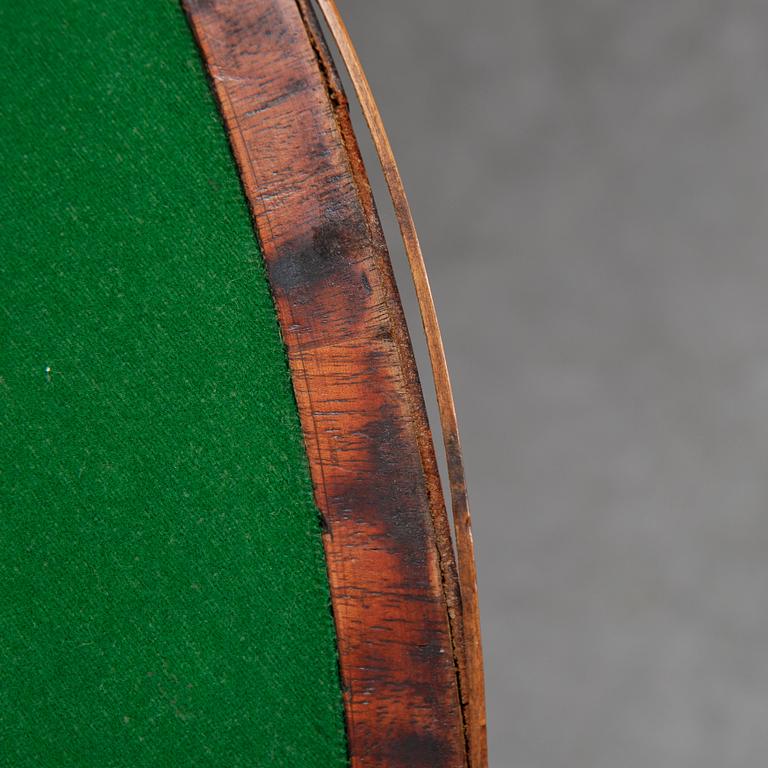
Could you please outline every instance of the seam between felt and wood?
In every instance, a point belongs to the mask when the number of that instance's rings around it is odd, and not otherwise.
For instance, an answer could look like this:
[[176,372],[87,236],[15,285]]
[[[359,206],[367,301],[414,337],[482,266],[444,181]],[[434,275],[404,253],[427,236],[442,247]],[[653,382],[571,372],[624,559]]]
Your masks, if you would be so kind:
[[[228,141],[232,147],[235,166],[238,170],[238,179],[247,202],[252,194],[260,199],[265,210],[268,206],[259,189],[248,189],[235,145],[245,154],[250,164],[257,165],[257,160],[251,153],[246,141],[244,141],[237,114],[226,90],[216,88],[212,82],[216,75],[212,70],[213,63],[208,61],[202,53],[205,40],[205,32],[202,25],[193,25],[188,9],[182,1],[182,7],[186,9],[185,17],[196,40],[214,101],[221,110],[221,101],[228,101],[228,111],[235,123],[236,131],[228,131],[222,116],[222,121]],[[260,256],[263,260],[263,247],[259,230],[259,225],[271,230],[271,222],[268,216],[261,217],[262,223],[257,225],[255,213],[251,205],[246,204],[251,221],[253,233],[258,245]],[[283,352],[288,366],[288,354],[285,342],[283,326],[277,321],[277,327],[283,347]],[[326,523],[322,511],[315,504],[322,536],[326,535]],[[329,589],[328,598],[328,608],[335,626],[336,625],[334,604]],[[338,644],[335,652],[336,666],[343,694],[343,685],[341,680]],[[291,390],[293,402],[298,412],[295,388],[292,383]],[[346,733],[348,726],[347,717],[343,717],[343,726]],[[273,303],[275,299],[270,283],[267,281]],[[327,574],[328,561],[324,557],[324,568]],[[305,460],[309,469],[309,457],[305,452]],[[318,492],[316,484],[312,483],[314,492]],[[316,429],[311,435],[317,440]],[[324,494],[326,487],[324,482],[322,488]],[[294,372],[289,370],[289,376],[293,376]],[[320,464],[319,468],[322,473],[324,468]],[[286,311],[290,314],[290,308],[286,306]],[[304,430],[304,440],[308,438]],[[307,385],[307,393],[311,391]]]
[[[419,434],[417,420],[414,415],[415,410],[418,411],[418,405],[423,409],[423,401],[421,397],[421,391],[418,385],[418,380],[409,374],[408,360],[404,358],[404,349],[412,355],[405,330],[402,335],[398,333],[399,329],[395,321],[395,314],[402,323],[402,308],[393,314],[393,307],[399,308],[399,300],[395,291],[391,276],[391,267],[387,270],[385,265],[388,265],[388,258],[383,247],[383,238],[378,242],[380,236],[380,227],[371,201],[366,206],[365,201],[371,196],[369,187],[362,188],[361,180],[365,179],[361,168],[356,167],[355,163],[359,162],[359,157],[354,157],[350,150],[350,146],[339,122],[339,99],[334,99],[328,91],[327,77],[325,83],[325,94],[329,103],[328,108],[335,121],[336,140],[343,142],[346,148],[343,154],[343,162],[346,169],[345,173],[349,175],[357,191],[358,203],[361,207],[363,218],[361,222],[367,229],[366,241],[368,244],[365,252],[361,258],[367,264],[366,269],[375,268],[378,275],[374,286],[379,296],[383,296],[384,303],[375,305],[376,316],[381,317],[381,311],[385,314],[389,328],[389,335],[393,346],[389,347],[389,341],[385,348],[390,350],[397,356],[398,364],[386,376],[395,376],[391,380],[386,378],[381,379],[381,383],[387,386],[397,386],[409,416],[403,421],[398,421],[399,428],[407,429],[415,444],[419,463],[419,479],[413,477],[409,482],[423,483],[423,491],[426,495],[427,503],[427,515],[420,524],[427,526],[429,531],[425,528],[427,547],[434,547],[432,555],[425,551],[418,556],[426,558],[424,568],[430,557],[434,556],[437,569],[435,574],[438,580],[445,625],[446,638],[452,657],[453,682],[449,685],[446,677],[446,682],[439,685],[446,685],[445,688],[436,687],[428,693],[430,697],[438,696],[436,699],[430,698],[431,703],[427,706],[435,707],[435,713],[441,712],[440,717],[446,717],[445,726],[437,731],[433,730],[437,720],[431,725],[426,721],[421,721],[426,729],[425,734],[432,734],[427,741],[417,736],[415,731],[411,736],[408,728],[412,729],[418,721],[417,712],[410,713],[406,710],[397,715],[397,707],[405,705],[405,701],[397,702],[378,701],[376,706],[385,708],[387,712],[391,712],[395,718],[400,718],[398,722],[406,728],[405,735],[405,741],[399,742],[397,754],[386,751],[392,746],[386,742],[394,738],[398,735],[386,733],[386,724],[375,725],[378,734],[372,734],[365,731],[355,732],[355,720],[350,721],[348,733],[350,741],[350,748],[354,765],[393,765],[453,765],[459,765],[454,762],[454,758],[458,758],[458,747],[456,741],[456,734],[452,734],[451,729],[455,727],[449,724],[452,708],[449,700],[455,696],[458,709],[456,713],[456,727],[463,731],[461,713],[461,702],[458,691],[458,683],[456,677],[456,641],[452,631],[450,607],[446,587],[446,567],[445,560],[442,556],[440,538],[438,534],[434,508],[436,494],[442,495],[438,479],[436,492],[434,484],[430,489],[430,478],[427,472],[427,464],[434,462],[434,454],[432,453],[430,462],[429,455],[425,455],[425,439],[429,440],[429,451],[432,452],[431,438],[428,433],[426,439],[423,434]],[[272,272],[270,272],[270,258],[275,259],[274,252],[270,257],[270,245],[285,241],[285,231],[277,235],[272,228],[272,218],[270,214],[270,205],[277,205],[278,209],[286,200],[275,200],[275,191],[267,196],[263,195],[261,189],[256,189],[257,184],[254,184],[253,174],[250,173],[248,168],[243,168],[242,163],[250,164],[250,169],[259,170],[259,164],[250,149],[249,142],[245,135],[245,129],[238,121],[241,104],[234,103],[230,98],[229,87],[225,87],[224,78],[216,78],[216,62],[211,60],[211,43],[215,45],[217,41],[208,40],[204,31],[208,24],[212,24],[213,28],[229,32],[234,27],[240,25],[240,19],[245,18],[242,22],[243,26],[247,27],[247,21],[250,20],[252,25],[249,34],[255,36],[260,28],[260,24],[263,20],[258,17],[257,9],[270,9],[279,15],[284,12],[287,14],[290,3],[286,0],[283,2],[279,0],[270,4],[265,0],[261,2],[243,2],[239,4],[227,2],[227,0],[220,2],[215,2],[200,0],[188,0],[186,6],[193,19],[193,26],[204,54],[204,58],[212,74],[214,89],[219,96],[223,107],[225,122],[229,119],[234,123],[230,131],[238,136],[231,136],[232,146],[243,178],[243,186],[252,205],[259,201],[252,210],[256,231],[260,226],[267,235],[267,245],[262,241],[262,251],[268,264],[268,274],[273,285],[273,295],[278,306],[283,317],[281,324],[288,346],[292,348],[291,367],[293,377],[299,374],[303,377],[303,397],[307,398],[309,403],[309,409],[300,409],[300,416],[304,422],[305,439],[313,440],[314,448],[308,452],[320,458],[319,462],[310,460],[311,465],[314,466],[315,471],[320,473],[320,483],[315,479],[316,494],[320,490],[316,485],[323,485],[322,501],[319,505],[320,509],[332,508],[334,500],[328,497],[329,481],[325,473],[325,466],[323,458],[323,447],[321,439],[322,426],[317,420],[316,414],[320,412],[317,405],[313,400],[313,383],[309,375],[309,371],[312,364],[310,358],[318,351],[317,340],[311,342],[312,346],[308,346],[304,343],[300,323],[294,316],[290,302],[285,302],[285,297],[275,293],[274,281],[276,268],[274,264],[271,265]],[[351,642],[350,650],[355,648],[354,638],[345,638],[338,629],[340,625],[339,620],[340,616],[339,611],[347,611],[353,604],[346,602],[339,603],[334,599],[333,610],[337,620],[337,631],[339,631],[340,651],[340,659],[343,668],[344,661],[342,657],[345,651],[345,643]],[[386,595],[388,600],[393,599],[393,595],[397,595],[397,599],[402,605],[404,611],[410,604],[410,611],[414,610],[415,603],[401,602],[410,600],[420,600],[419,593],[414,592],[409,598],[406,594],[400,595],[398,591],[392,592],[392,588],[386,587],[380,587],[386,591],[378,593],[378,599]],[[238,25],[233,24],[228,27],[216,27],[216,23],[223,23],[219,14],[226,14],[227,10],[234,13],[234,5],[237,5],[237,11]],[[333,560],[333,568],[343,571],[344,575],[339,583],[344,584],[349,583],[349,576],[347,572],[347,563],[344,557],[338,557],[338,551]],[[361,703],[355,704],[355,697],[359,695],[360,691],[343,691],[345,707],[359,707]],[[341,525],[343,521],[335,521],[329,518],[325,523],[329,526],[324,534],[324,542],[328,542],[329,538],[333,538],[335,526]],[[424,631],[435,632],[435,639],[440,637],[437,625],[433,628],[431,624],[426,626]],[[312,54],[315,66],[319,66],[316,49]],[[311,95],[306,95],[306,103],[311,107],[313,102]],[[371,754],[366,754],[359,750],[364,749],[363,745],[372,750]],[[312,421],[312,426],[308,428],[305,419],[309,417]],[[363,698],[362,704],[374,703],[365,700],[366,694],[362,692]],[[333,573],[331,573],[332,579],[332,595],[340,596],[333,589]],[[428,589],[428,582],[425,583],[417,589]],[[439,760],[439,755],[443,755],[449,762]],[[415,508],[412,513],[417,516],[421,514]],[[234,88],[239,85],[236,83],[226,83]],[[255,175],[266,176],[265,172],[261,171]],[[434,667],[434,675],[438,675],[438,667]],[[244,55],[250,55],[254,52],[249,49]],[[309,49],[311,37],[307,38],[307,46]],[[307,332],[313,331],[309,326],[303,330]],[[308,34],[302,23],[302,33]],[[375,374],[375,369],[364,375]],[[331,571],[331,559],[329,559],[329,574]],[[416,524],[419,521],[415,517],[412,523]],[[405,621],[408,622],[407,614],[403,614]],[[352,613],[350,614],[353,624],[355,620]],[[243,92],[247,93],[247,87],[243,86]],[[374,310],[374,305],[371,305],[369,312]],[[277,20],[281,23],[286,20],[281,18]],[[346,529],[342,524],[341,533]],[[363,718],[362,722],[364,726],[367,721]],[[340,467],[335,467],[337,475]],[[430,611],[438,607],[436,603]],[[422,670],[426,669],[422,660]],[[386,686],[381,690],[390,690]],[[400,532],[401,539],[405,532]],[[464,754],[463,745],[460,751]],[[294,188],[288,192],[296,192]],[[309,353],[309,357],[305,357],[305,353]],[[263,208],[262,213],[257,208]],[[330,348],[325,354],[330,354]],[[349,600],[349,594],[344,599]],[[403,625],[407,630],[409,625]],[[328,442],[327,434],[324,439]],[[298,383],[294,379],[294,386]],[[427,610],[426,603],[423,610]],[[353,598],[359,601],[360,597]],[[244,38],[240,37],[236,39],[242,40]],[[398,557],[405,556],[401,553]],[[461,762],[464,763],[465,755]],[[298,14],[298,6],[295,10]],[[348,716],[351,710],[347,710]],[[297,222],[299,226],[303,223]],[[292,4],[296,0],[291,0]],[[238,60],[236,64],[241,64]],[[267,109],[263,105],[262,109]],[[425,591],[424,596],[428,596]],[[463,744],[463,734],[461,740]],[[296,370],[300,367],[301,371]],[[342,679],[344,684],[344,675]],[[386,403],[385,399],[382,404]],[[262,110],[254,110],[258,112]]]

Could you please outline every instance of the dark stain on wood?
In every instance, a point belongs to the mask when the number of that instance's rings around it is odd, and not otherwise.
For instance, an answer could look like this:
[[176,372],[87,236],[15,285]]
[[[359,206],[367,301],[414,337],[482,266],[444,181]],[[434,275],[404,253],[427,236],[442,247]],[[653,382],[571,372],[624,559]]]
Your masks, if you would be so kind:
[[184,0],[219,103],[260,240],[288,356],[322,526],[337,637],[351,763],[354,768],[461,767],[466,765],[464,730],[457,679],[461,645],[451,620],[458,601],[450,538],[421,392],[389,259],[336,73],[306,0]]
[[[389,745],[390,764],[406,764],[414,768],[432,768],[446,764],[450,756],[446,754],[444,744],[430,735],[426,735],[416,731],[406,732],[394,736]],[[403,762],[403,759],[407,754],[407,762]]]
[[[300,303],[316,301],[319,294],[323,294],[336,287],[344,287],[352,293],[370,292],[370,284],[366,290],[366,277],[357,273],[349,262],[349,255],[370,247],[370,239],[365,229],[359,221],[337,220],[330,213],[324,222],[313,230],[310,238],[302,237],[287,244],[284,251],[270,267],[270,280],[274,292],[283,294]],[[363,313],[363,305],[359,302],[350,302],[349,312]]]

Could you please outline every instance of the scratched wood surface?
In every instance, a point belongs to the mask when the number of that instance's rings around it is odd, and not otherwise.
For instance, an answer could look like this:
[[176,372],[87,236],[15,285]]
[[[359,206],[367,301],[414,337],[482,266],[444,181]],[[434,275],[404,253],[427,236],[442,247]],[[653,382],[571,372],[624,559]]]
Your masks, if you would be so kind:
[[456,580],[448,526],[419,384],[389,259],[347,113],[346,100],[306,0],[185,0],[184,4],[217,96],[258,232],[286,346],[317,500],[323,518],[325,547],[337,635],[351,762],[353,768],[466,766],[466,743],[456,666],[462,663]]

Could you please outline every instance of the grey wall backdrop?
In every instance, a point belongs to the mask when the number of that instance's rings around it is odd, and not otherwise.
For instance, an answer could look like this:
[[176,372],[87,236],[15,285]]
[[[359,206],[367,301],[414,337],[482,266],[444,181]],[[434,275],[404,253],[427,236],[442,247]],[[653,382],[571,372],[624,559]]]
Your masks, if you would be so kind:
[[498,768],[753,768],[767,764],[768,746],[768,4],[761,0],[472,0],[342,0],[340,4],[361,53],[393,140],[421,232],[454,378],[474,512],[486,649],[492,765]]

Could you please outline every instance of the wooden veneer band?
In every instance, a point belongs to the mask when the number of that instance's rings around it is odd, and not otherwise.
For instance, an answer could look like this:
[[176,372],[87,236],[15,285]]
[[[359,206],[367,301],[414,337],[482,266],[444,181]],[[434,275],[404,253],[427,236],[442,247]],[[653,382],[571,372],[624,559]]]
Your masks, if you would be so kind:
[[487,747],[484,678],[476,568],[463,460],[452,388],[437,316],[415,223],[391,145],[379,110],[358,55],[334,0],[316,0],[330,29],[352,81],[373,140],[390,194],[410,267],[421,316],[431,364],[447,463],[456,542],[461,603],[461,618],[464,642],[464,662],[460,669],[462,686],[466,699],[465,714],[470,768],[487,768]]
[[323,535],[337,636],[351,761],[352,766],[465,766],[466,750],[449,612],[456,610],[444,525],[435,507],[440,495],[423,404],[386,248],[338,86],[330,84],[325,52],[307,26],[305,4],[298,0],[185,0],[184,4],[213,84],[255,222],[285,343],[318,506],[326,528]]

